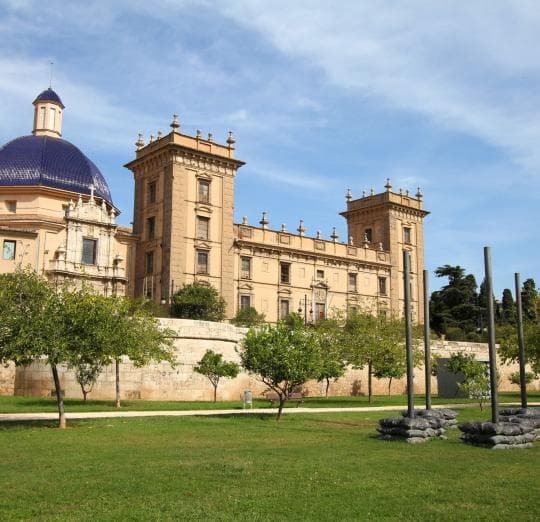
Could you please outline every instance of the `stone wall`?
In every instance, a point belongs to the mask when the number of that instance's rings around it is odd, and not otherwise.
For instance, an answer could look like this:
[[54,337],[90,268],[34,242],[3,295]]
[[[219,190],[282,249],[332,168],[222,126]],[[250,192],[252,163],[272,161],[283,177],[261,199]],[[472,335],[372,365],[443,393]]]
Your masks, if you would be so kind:
[[[127,359],[121,363],[121,394],[124,399],[168,400],[212,400],[213,388],[205,377],[194,372],[193,368],[208,349],[222,353],[225,360],[240,362],[236,349],[247,330],[229,324],[175,319],[161,319],[162,324],[176,332],[175,346],[177,365],[173,368],[167,363],[152,364],[142,368],[135,368]],[[54,388],[50,367],[39,362],[26,368],[0,367],[0,395],[21,395],[52,396]],[[223,379],[218,388],[218,399],[229,400],[238,400],[245,389],[251,389],[256,397],[266,389],[256,378],[242,372],[235,380]],[[344,377],[330,384],[329,395],[344,396],[367,394],[367,370],[350,370]],[[487,344],[444,341],[433,342],[432,352],[444,357],[460,351],[472,352],[480,360],[487,360]],[[115,394],[115,371],[113,365],[104,370],[89,397],[93,399],[113,399]],[[73,371],[63,367],[60,371],[62,386],[67,397],[83,397],[75,377]],[[500,365],[501,379],[501,391],[519,391],[518,386],[509,383],[507,376],[518,369],[517,365]],[[325,383],[309,382],[304,388],[310,396],[324,395]],[[388,380],[373,379],[373,394],[384,394],[388,392]],[[415,392],[421,393],[425,390],[423,368],[415,370]],[[406,394],[406,381],[402,379],[393,382],[390,390],[392,394]],[[532,390],[540,390],[540,379],[528,386]],[[432,391],[437,394],[437,379],[432,377]]]

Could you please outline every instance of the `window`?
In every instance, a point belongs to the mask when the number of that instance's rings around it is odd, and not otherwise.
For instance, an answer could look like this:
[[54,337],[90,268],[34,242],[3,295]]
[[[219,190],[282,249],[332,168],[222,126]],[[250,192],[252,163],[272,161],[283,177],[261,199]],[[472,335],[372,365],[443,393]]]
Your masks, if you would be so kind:
[[284,319],[289,315],[290,311],[290,305],[289,300],[285,299],[281,299],[280,302],[280,319]]
[[13,260],[15,259],[16,249],[16,241],[12,240],[4,240],[3,245],[3,260]]
[[202,203],[209,203],[210,201],[209,195],[210,183],[209,181],[200,179],[198,182],[198,201]]
[[373,240],[373,233],[372,228],[366,228],[364,232],[364,240],[367,242],[372,242]]
[[280,263],[280,282],[282,283],[289,284],[290,282],[290,264],[288,263]]
[[197,251],[197,273],[200,274],[207,274],[208,272],[208,263],[209,253],[206,251]]
[[348,283],[349,291],[352,292],[357,292],[357,274],[355,273],[349,273],[348,276]]
[[45,107],[41,107],[40,110],[40,123],[39,128],[44,129],[46,125],[46,111]]
[[411,228],[409,227],[404,227],[403,230],[403,242],[406,244],[411,244]]
[[147,218],[147,240],[151,240],[155,238],[155,217],[151,217]]
[[251,307],[251,296],[247,295],[241,295],[240,298],[240,309],[242,310],[247,309]]
[[379,277],[378,280],[378,286],[379,294],[384,295],[388,294],[387,293],[386,277]]
[[5,202],[8,212],[15,213],[16,213],[17,205],[17,201],[7,201]]
[[151,204],[156,202],[156,183],[157,182],[153,181],[148,183],[147,188],[147,203]]
[[56,112],[54,108],[51,108],[49,114],[49,127],[50,129],[54,129],[55,127],[55,120]]
[[251,258],[247,257],[241,257],[241,278],[246,279],[251,279]]
[[324,279],[324,270],[316,270],[316,278],[319,279]]
[[146,274],[153,274],[154,270],[154,253],[153,251],[151,252],[147,252],[146,255]]
[[97,240],[93,239],[83,238],[82,260],[81,260],[83,264],[94,265],[96,264],[96,260]]
[[198,216],[197,219],[197,239],[208,240],[209,238],[209,218],[200,216]]

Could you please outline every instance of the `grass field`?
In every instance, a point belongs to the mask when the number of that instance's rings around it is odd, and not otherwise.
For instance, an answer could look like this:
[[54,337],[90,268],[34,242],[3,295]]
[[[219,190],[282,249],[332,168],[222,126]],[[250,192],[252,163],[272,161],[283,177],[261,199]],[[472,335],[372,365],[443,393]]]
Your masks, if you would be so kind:
[[[145,401],[141,400],[131,401],[122,401],[122,411],[176,410],[217,409],[242,409],[242,401],[220,401],[216,403],[204,401],[189,402],[185,401]],[[374,396],[370,405],[366,396],[350,397],[331,397],[327,398],[311,397],[306,399],[303,406],[308,407],[342,407],[393,406],[404,406],[408,403],[405,395],[384,396]],[[56,400],[52,398],[0,396],[0,413],[47,412],[57,412]],[[117,411],[114,401],[99,401],[89,400],[85,402],[79,399],[65,399],[66,411]],[[475,401],[461,398],[453,399],[441,399],[434,397],[433,404],[470,403],[474,405]],[[520,402],[519,393],[499,393],[499,402]],[[269,401],[258,399],[254,399],[253,408],[270,408]],[[540,392],[529,392],[528,397],[531,402],[540,402]],[[420,407],[424,407],[424,396],[418,394],[415,398],[415,403]],[[296,407],[296,404],[288,404],[287,407]]]
[[[523,521],[540,519],[540,442],[531,450],[495,451],[467,446],[458,441],[458,431],[451,431],[448,441],[437,440],[421,445],[379,441],[374,438],[376,422],[382,413],[366,413],[285,415],[281,423],[262,415],[217,417],[111,419],[71,422],[67,431],[53,428],[54,423],[5,423],[0,425],[0,474],[2,481],[0,500],[0,520],[206,520],[264,521],[461,520],[502,520]],[[481,417],[478,409],[459,410],[460,420]]]

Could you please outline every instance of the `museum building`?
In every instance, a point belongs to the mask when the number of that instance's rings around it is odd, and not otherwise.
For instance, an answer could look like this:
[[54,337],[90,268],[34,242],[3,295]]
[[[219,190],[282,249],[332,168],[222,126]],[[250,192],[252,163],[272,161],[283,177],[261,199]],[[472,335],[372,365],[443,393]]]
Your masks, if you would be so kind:
[[415,321],[422,321],[423,303],[422,278],[423,263],[423,218],[429,213],[423,210],[420,189],[414,196],[403,190],[394,191],[389,180],[380,194],[373,191],[356,199],[347,190],[345,210],[341,214],[347,221],[347,239],[341,242],[335,230],[327,240],[318,231],[314,237],[308,237],[302,220],[293,232],[284,226],[272,229],[265,212],[255,225],[245,216],[239,224],[234,222],[235,177],[244,162],[235,158],[235,139],[230,132],[225,144],[216,143],[211,133],[204,138],[199,130],[194,137],[181,132],[179,119],[174,116],[169,134],[152,136],[147,144],[139,134],[134,159],[127,164],[135,179],[133,230],[115,224],[119,211],[113,204],[107,183],[97,167],[76,147],[60,137],[64,104],[51,88],[36,97],[32,135],[13,140],[0,149],[0,240],[2,244],[1,272],[29,265],[55,282],[65,279],[88,280],[106,294],[144,295],[166,306],[177,289],[194,281],[214,286],[225,299],[229,319],[241,308],[254,307],[272,322],[297,311],[310,323],[341,311],[363,310],[401,313],[403,296],[402,250],[411,252],[413,312]]

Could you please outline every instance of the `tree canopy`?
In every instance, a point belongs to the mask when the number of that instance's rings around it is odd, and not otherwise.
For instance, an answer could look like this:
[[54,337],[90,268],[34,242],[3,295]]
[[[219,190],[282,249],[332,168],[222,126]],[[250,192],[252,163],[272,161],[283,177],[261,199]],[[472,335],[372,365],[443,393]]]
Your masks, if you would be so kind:
[[214,321],[222,321],[225,317],[225,302],[213,286],[197,283],[193,283],[184,286],[172,296],[171,311],[173,317],[197,320]]
[[202,358],[194,368],[194,371],[207,377],[213,386],[214,390],[213,400],[216,402],[217,390],[221,378],[235,378],[238,374],[240,370],[239,365],[233,362],[224,361],[222,353],[217,353],[211,350],[207,350]]

